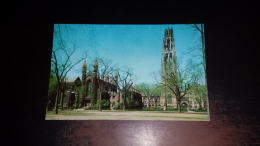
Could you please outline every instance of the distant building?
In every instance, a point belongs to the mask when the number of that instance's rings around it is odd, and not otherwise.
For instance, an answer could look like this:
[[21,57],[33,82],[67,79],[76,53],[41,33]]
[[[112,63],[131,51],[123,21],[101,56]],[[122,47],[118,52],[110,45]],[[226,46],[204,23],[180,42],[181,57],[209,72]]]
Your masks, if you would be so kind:
[[153,96],[148,99],[146,96],[143,96],[142,98],[143,102],[143,106],[146,108],[147,107],[160,107],[160,96]]

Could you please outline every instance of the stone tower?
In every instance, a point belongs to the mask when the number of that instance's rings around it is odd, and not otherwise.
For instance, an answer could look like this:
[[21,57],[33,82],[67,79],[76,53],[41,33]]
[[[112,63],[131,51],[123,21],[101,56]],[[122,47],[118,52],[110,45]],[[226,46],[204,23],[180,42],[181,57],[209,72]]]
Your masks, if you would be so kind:
[[[171,28],[167,28],[169,29],[165,29],[163,40],[162,54],[161,61],[161,82],[167,84],[167,80],[166,82],[165,77],[167,74],[167,72],[176,72],[176,58],[175,47],[173,29]],[[162,106],[166,105],[165,106],[171,107],[173,108],[176,104],[176,98],[174,98],[174,96],[171,92],[164,88],[161,90],[163,91],[161,95],[160,105]]]
[[97,96],[98,82],[99,79],[98,74],[98,64],[97,60],[96,60],[93,65],[93,70],[92,75],[93,81],[92,79],[93,84],[92,82],[93,90],[93,99],[91,99],[91,105],[93,105],[97,103]]
[[83,95],[82,93],[82,98],[80,106],[84,106],[85,105],[86,95],[86,87],[85,89],[86,83],[86,75],[87,65],[85,60],[82,66],[82,85],[84,88]]
[[87,65],[85,60],[82,66],[82,85],[85,85],[86,81],[86,75]]

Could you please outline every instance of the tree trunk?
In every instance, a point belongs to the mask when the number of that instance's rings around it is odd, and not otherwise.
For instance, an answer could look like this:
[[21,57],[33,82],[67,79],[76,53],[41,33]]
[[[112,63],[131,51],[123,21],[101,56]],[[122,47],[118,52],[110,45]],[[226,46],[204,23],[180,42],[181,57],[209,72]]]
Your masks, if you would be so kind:
[[203,101],[199,100],[199,110],[202,110],[202,102]]
[[103,110],[101,109],[102,107],[101,102],[101,98],[102,94],[100,93],[99,106],[99,111]]
[[167,110],[167,98],[165,101],[165,110]]
[[59,93],[59,89],[57,89],[56,100],[55,101],[54,112],[52,113],[57,114],[58,114],[58,105]]
[[179,113],[179,102],[177,98],[176,99],[177,109]]
[[124,112],[125,110],[125,101],[123,97],[122,99],[122,104],[123,102],[122,108]]
[[178,112],[181,113],[181,101],[179,99],[177,105],[178,103]]
[[126,95],[125,97],[125,91],[122,98],[123,102],[123,111],[125,111],[125,99]]
[[148,96],[147,98],[147,106],[148,110],[150,106],[150,102]]
[[63,102],[65,91],[63,91],[60,104],[61,104],[61,110],[63,110]]
[[126,103],[124,98],[123,101],[123,111],[125,111],[126,107],[125,109]]

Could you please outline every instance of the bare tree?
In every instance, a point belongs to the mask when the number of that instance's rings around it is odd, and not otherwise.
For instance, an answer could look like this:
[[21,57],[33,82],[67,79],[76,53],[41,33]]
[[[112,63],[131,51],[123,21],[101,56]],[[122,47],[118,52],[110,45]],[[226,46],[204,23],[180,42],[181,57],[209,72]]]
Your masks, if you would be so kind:
[[[188,24],[188,28],[192,29],[200,34],[200,38],[199,42],[201,42],[200,44],[190,49],[189,49],[188,53],[190,53],[194,51],[199,50],[199,54],[195,54],[194,57],[200,57],[202,60],[203,61],[198,64],[201,65],[202,65],[204,69],[204,73],[203,71],[204,76],[204,80],[206,96],[207,104],[207,109],[209,109],[208,107],[209,107],[208,101],[207,98],[207,83],[206,79],[207,81],[206,66],[206,61],[205,44],[205,39],[204,28],[204,24]],[[208,111],[208,117],[209,115],[209,110]]]
[[200,36],[199,43],[200,41],[200,43],[192,48],[189,49],[188,52],[189,53],[193,52],[197,50],[200,51],[193,56],[195,57],[201,57],[199,58],[203,61],[198,64],[201,65],[202,65],[204,69],[204,72],[206,72],[206,67],[205,56],[206,58],[205,51],[205,43],[204,28],[204,24],[188,24],[189,27],[187,28],[190,28],[194,30],[195,31],[199,32]]
[[118,78],[114,80],[116,80],[116,84],[120,92],[122,92],[122,96],[123,110],[125,110],[126,102],[127,98],[129,94],[128,93],[132,86],[133,82],[133,75],[130,70],[131,69],[115,69],[116,75],[117,73],[116,78]]
[[87,57],[84,57],[75,62],[72,62],[71,59],[76,49],[75,44],[73,48],[71,48],[67,47],[62,37],[59,25],[58,26],[58,30],[54,30],[54,38],[57,38],[56,41],[57,44],[54,44],[52,51],[51,68],[52,71],[55,75],[57,79],[57,92],[55,101],[54,114],[58,114],[58,105],[60,98],[61,91],[62,92],[64,92],[65,88],[66,77],[69,71],[76,65],[84,59]]
[[110,80],[108,76],[112,74],[114,70],[117,65],[112,63],[112,60],[100,58],[97,58],[95,62],[96,62],[96,65],[98,65],[97,70],[97,75],[98,79],[97,80],[98,88],[100,92],[99,99],[99,111],[101,111],[102,105],[101,100],[102,102],[102,94],[108,92],[113,84],[112,84],[108,81]]

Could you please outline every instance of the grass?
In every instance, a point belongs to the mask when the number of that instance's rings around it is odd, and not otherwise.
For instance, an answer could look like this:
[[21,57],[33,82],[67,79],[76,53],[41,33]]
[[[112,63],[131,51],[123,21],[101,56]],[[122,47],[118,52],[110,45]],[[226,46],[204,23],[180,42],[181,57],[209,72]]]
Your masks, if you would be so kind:
[[46,115],[94,115],[94,113],[88,113],[80,111],[78,111],[72,110],[74,111],[68,110],[60,110],[59,109],[58,114],[53,114],[53,111],[48,111],[47,110]]
[[[125,109],[125,111],[174,111],[179,112],[175,109],[170,109],[166,110],[160,109]],[[123,111],[123,109],[114,109],[114,111]],[[92,109],[84,109],[87,110],[94,110]],[[104,110],[111,110],[109,109],[101,109]],[[187,110],[183,110],[181,111],[185,111]]]
[[[183,117],[167,116],[146,116],[142,115],[138,116],[140,115],[135,115],[136,116],[139,117],[152,117],[159,118],[163,118],[176,119],[174,118],[181,119],[196,120],[208,120],[208,118],[192,117]],[[90,113],[79,113],[81,114],[76,114],[78,116],[101,116],[105,117],[106,116],[111,116],[109,115],[102,114],[98,115]],[[70,116],[74,115],[75,117],[75,114],[65,114],[63,113],[64,114],[59,114],[57,115],[53,114],[51,115],[60,116]],[[121,117],[126,115],[114,115],[114,117]],[[134,115],[129,115],[133,117]],[[47,114],[50,115],[52,114]],[[130,116],[128,115],[127,116]]]
[[207,112],[207,110],[197,110],[193,109],[189,111],[198,112]]
[[181,117],[167,116],[141,116],[144,117],[154,117],[161,118],[159,117],[164,118],[176,118],[183,119],[187,119],[192,120],[190,119],[203,120],[209,120],[206,118],[192,117]]

